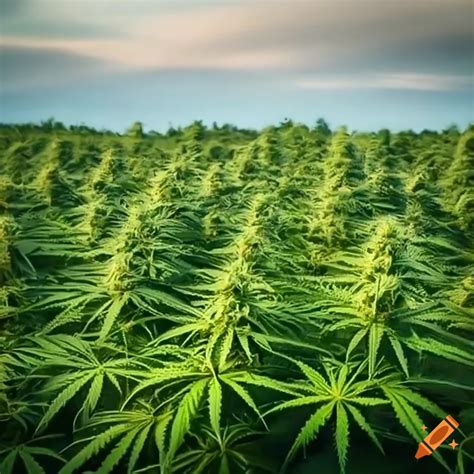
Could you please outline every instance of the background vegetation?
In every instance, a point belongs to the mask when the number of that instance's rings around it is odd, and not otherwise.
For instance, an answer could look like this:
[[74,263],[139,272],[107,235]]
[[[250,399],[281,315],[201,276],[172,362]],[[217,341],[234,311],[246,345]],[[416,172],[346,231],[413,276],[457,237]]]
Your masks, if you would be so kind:
[[[67,128],[52,119],[40,125],[0,126],[0,415],[0,473],[241,473],[287,472],[354,473],[467,472],[474,459],[474,360],[473,341],[474,129],[391,133],[350,133],[343,128],[333,132],[322,119],[312,128],[289,121],[257,132],[215,125],[209,130],[198,121],[185,128],[146,134],[137,122],[123,136],[82,126]],[[419,441],[426,435],[421,426],[432,428],[449,413],[461,423],[453,437],[460,445],[455,451],[445,444],[430,458],[413,459]]]

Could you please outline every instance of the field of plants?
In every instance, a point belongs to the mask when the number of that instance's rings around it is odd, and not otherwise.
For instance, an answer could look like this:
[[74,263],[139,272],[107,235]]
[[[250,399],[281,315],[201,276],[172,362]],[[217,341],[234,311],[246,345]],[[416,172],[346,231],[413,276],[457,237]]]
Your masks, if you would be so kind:
[[[122,135],[49,121],[40,125],[0,125],[0,474],[136,473],[165,474],[314,473],[383,474],[440,473],[472,474],[474,456],[474,129],[413,132],[350,133],[345,127],[332,131],[322,119],[313,128],[288,121],[256,132],[226,125],[207,128],[200,122],[164,133],[145,133],[138,122]],[[448,413],[460,423],[459,429],[432,455],[415,461],[416,446]]]

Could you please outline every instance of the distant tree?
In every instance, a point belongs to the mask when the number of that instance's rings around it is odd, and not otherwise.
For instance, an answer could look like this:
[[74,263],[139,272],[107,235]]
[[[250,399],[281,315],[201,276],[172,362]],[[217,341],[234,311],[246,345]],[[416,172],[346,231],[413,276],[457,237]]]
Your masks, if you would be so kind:
[[71,125],[70,127],[70,131],[81,134],[96,134],[99,132],[98,131],[91,127],[89,127],[83,124],[79,124],[81,125]]
[[238,127],[237,127],[233,125],[228,123],[225,123],[221,126],[221,130],[225,131],[229,133],[235,132],[239,131]]
[[181,131],[180,130],[175,128],[170,124],[168,129],[165,135],[168,137],[173,137],[179,135]]
[[53,128],[54,122],[54,118],[51,117],[46,120],[42,121],[41,122],[40,124],[42,129],[46,131],[51,131]]
[[289,128],[293,127],[294,123],[293,122],[290,118],[285,117],[285,119],[279,124],[279,128]]
[[379,130],[378,135],[381,145],[385,146],[389,146],[390,144],[391,138],[391,134],[390,130],[384,128],[384,129]]
[[460,132],[459,128],[456,124],[452,124],[450,125],[444,129],[443,130],[442,132],[446,134],[453,134],[457,135],[461,133]]
[[190,125],[184,128],[183,131],[186,135],[186,136],[190,138],[198,141],[203,139],[206,131],[206,127],[205,126],[201,120],[196,120]]
[[315,131],[319,134],[323,136],[328,136],[332,134],[331,130],[328,124],[323,118],[319,118],[316,123]]
[[126,134],[128,136],[135,138],[143,138],[144,134],[143,130],[143,126],[142,122],[136,121],[127,129]]
[[41,129],[45,130],[46,131],[59,131],[63,130],[63,131],[67,130],[67,128],[62,122],[58,121],[51,117],[46,120],[41,122],[40,125]]

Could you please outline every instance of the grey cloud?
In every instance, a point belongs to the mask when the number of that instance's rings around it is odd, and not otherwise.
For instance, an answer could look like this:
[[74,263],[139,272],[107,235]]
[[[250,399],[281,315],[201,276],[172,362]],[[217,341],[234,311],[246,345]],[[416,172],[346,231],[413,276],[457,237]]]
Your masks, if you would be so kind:
[[[403,35],[411,38],[436,37],[451,33],[472,33],[472,3],[467,0],[447,2],[418,0],[410,2],[362,1],[321,0],[313,2],[272,2],[264,3],[258,2],[252,5],[240,8],[240,16],[247,16],[245,30],[235,32],[224,39],[244,47],[253,47],[257,44],[264,45],[271,44],[277,46],[292,45],[300,47],[311,46],[319,42],[329,42],[348,41],[355,45],[367,43],[374,39],[380,39],[384,41],[400,39]],[[227,7],[229,23],[232,23],[235,11]],[[225,11],[225,7],[219,9]]]
[[133,5],[127,1],[118,3],[115,7],[111,0],[1,0],[1,7],[0,12],[2,13],[1,26],[2,36],[16,36],[38,38],[93,38],[126,37],[128,26],[126,22],[112,21],[116,15],[120,18],[120,5]]
[[[472,68],[472,57],[474,36],[472,21],[472,2],[464,0],[442,1],[431,2],[423,0],[409,2],[339,1],[328,2],[323,0],[319,2],[285,2],[255,5],[248,9],[247,29],[228,34],[210,47],[223,52],[230,48],[248,50],[259,48],[272,48],[286,50],[292,55],[300,56],[302,69],[327,69],[336,71],[346,67],[389,69],[398,68],[402,70],[417,68],[428,71],[458,69],[466,72]],[[229,11],[229,21],[232,21],[232,11]]]
[[473,75],[474,71],[472,55],[473,51],[472,42],[472,36],[464,34],[451,34],[443,37],[424,39],[414,41],[409,38],[401,38],[397,41],[386,43],[374,41],[369,45],[363,48],[352,48],[348,45],[332,57],[327,57],[323,65],[308,63],[300,69],[301,73],[323,72],[327,73],[364,72],[372,71],[382,73],[395,71],[402,72],[409,72],[451,74]]
[[62,53],[62,52],[39,49],[15,48],[1,48],[0,53],[0,80],[3,91],[13,90],[32,86],[36,87],[72,82],[85,78],[90,78],[94,76],[99,76],[110,69],[106,62],[84,56]]
[[[17,15],[23,14],[27,11],[29,3],[31,3],[27,0],[2,0],[0,3],[0,12],[4,22],[9,19]],[[2,23],[2,27],[4,26]]]
[[[399,42],[386,45],[381,49],[371,51],[367,58],[374,66],[378,66],[379,70],[394,69],[401,71],[437,72],[449,74],[455,72],[461,74],[473,74],[473,35],[452,33],[451,34],[434,38],[426,38],[420,39],[415,42],[401,39]],[[364,59],[360,57],[360,61],[363,65]]]
[[[61,4],[50,0],[27,1],[30,17],[17,14],[10,27],[21,41],[15,43],[15,37],[6,37],[8,46],[33,46],[35,40],[46,39],[42,47],[64,52],[61,62],[63,72],[69,67],[75,71],[79,56],[92,56],[133,69],[148,68],[174,68],[254,70],[272,69],[289,74],[405,73],[467,75],[472,74],[472,3],[468,0],[406,0],[392,1],[358,0],[272,1],[236,2],[142,1],[85,0]],[[68,67],[66,58],[69,54],[74,59]],[[74,42],[74,37],[86,40]],[[53,5],[63,5],[55,10]]]
[[16,19],[7,23],[3,29],[3,33],[11,37],[54,38],[105,38],[122,37],[127,36],[127,32],[115,27],[110,27],[106,25],[88,23],[84,21],[69,20],[68,22],[60,22],[49,19],[40,20],[33,18],[27,18],[20,21]]

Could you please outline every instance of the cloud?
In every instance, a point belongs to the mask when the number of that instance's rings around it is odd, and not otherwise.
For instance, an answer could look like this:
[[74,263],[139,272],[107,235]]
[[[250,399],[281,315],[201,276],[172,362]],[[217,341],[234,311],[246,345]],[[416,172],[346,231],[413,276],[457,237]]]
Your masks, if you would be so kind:
[[113,74],[125,81],[129,74],[159,71],[180,71],[188,78],[189,71],[263,74],[269,82],[278,82],[288,90],[358,90],[369,89],[439,91],[463,90],[472,87],[472,6],[469,0],[401,0],[394,2],[367,0],[315,0],[206,2],[202,3],[186,1],[112,0],[61,2],[54,0],[8,0],[8,21],[0,40],[0,63],[4,91],[90,81]]
[[60,84],[73,84],[79,81],[86,81],[94,77],[99,77],[106,73],[116,72],[117,68],[113,68],[107,63],[101,60],[65,52],[59,49],[54,50],[46,49],[18,47],[5,47],[1,50],[0,61],[0,80],[3,92],[27,88],[33,86],[37,88]]
[[315,114],[326,117],[330,122],[372,128],[383,126],[424,128],[445,126],[450,120],[465,124],[472,119],[473,30],[472,25],[472,0],[119,0],[0,0],[0,113],[3,121],[41,120],[52,115],[68,123],[87,121],[93,124],[120,129],[137,118],[166,130],[167,123],[184,124],[195,119],[236,123],[242,126],[263,126],[288,116],[309,123],[314,122]]
[[333,90],[342,89],[346,90],[357,89],[403,89],[423,91],[444,91],[468,89],[474,85],[472,76],[450,75],[423,74],[419,73],[393,73],[391,74],[374,74],[363,76],[358,75],[350,76],[314,77],[298,79],[294,82],[296,86],[303,89]]
[[369,89],[417,90],[418,91],[446,91],[467,89],[474,86],[472,76],[456,75],[444,75],[413,73],[394,73],[390,74],[376,74],[364,76],[357,75],[351,76],[346,76],[318,77],[299,79],[295,81],[295,85],[299,88],[305,89],[324,90],[346,90]]
[[256,48],[252,50],[230,50],[223,54],[205,46],[200,46],[195,43],[191,46],[176,42],[171,49],[157,47],[157,40],[144,41],[136,38],[132,38],[126,41],[111,39],[69,39],[65,40],[47,39],[34,39],[17,37],[13,38],[5,38],[0,41],[0,49],[27,49],[31,51],[48,51],[75,56],[88,57],[95,60],[100,60],[107,63],[112,67],[124,70],[131,69],[139,70],[154,69],[210,69],[233,70],[246,70],[281,69],[290,67],[295,65],[294,56],[288,51],[265,48]]
[[[22,14],[10,19],[1,42],[4,46],[56,50],[75,55],[87,56],[131,69],[188,68],[259,70],[270,69],[301,71],[334,70],[372,65],[382,69],[390,69],[391,62],[397,62],[397,69],[403,69],[403,55],[411,65],[429,55],[430,67],[436,69],[436,63],[448,60],[452,51],[465,51],[456,61],[465,64],[470,53],[465,46],[465,38],[472,38],[472,6],[469,0],[420,0],[389,2],[368,0],[260,1],[209,2],[200,4],[183,1],[170,2],[137,0],[64,2],[48,0],[23,0]],[[441,47],[446,43],[450,48]]]

